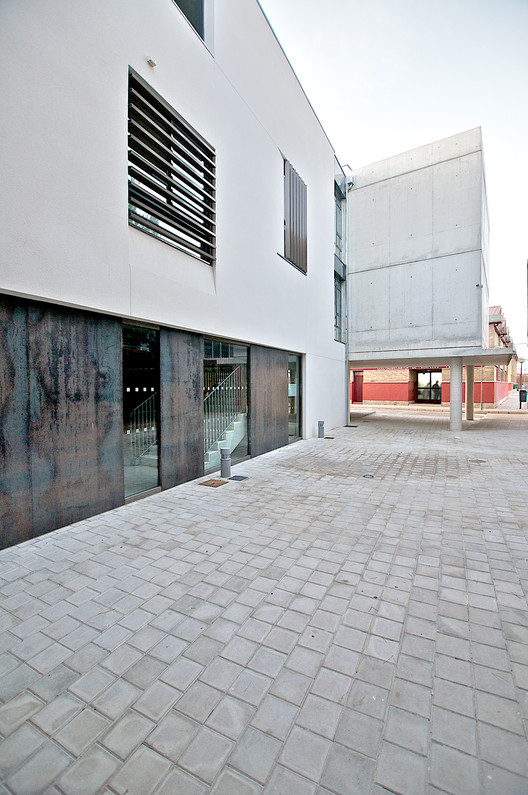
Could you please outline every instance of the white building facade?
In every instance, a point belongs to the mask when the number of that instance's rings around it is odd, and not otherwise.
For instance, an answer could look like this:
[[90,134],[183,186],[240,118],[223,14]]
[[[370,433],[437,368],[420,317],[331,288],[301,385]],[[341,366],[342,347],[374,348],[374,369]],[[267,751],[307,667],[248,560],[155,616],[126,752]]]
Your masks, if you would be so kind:
[[125,500],[198,477],[218,465],[220,445],[230,447],[234,461],[316,434],[319,419],[329,428],[345,424],[345,346],[333,328],[335,275],[334,152],[256,0],[177,2],[173,0],[97,0],[91,4],[7,0],[0,8],[3,112],[0,135],[3,153],[0,280],[2,424],[2,545],[8,545],[122,504]]

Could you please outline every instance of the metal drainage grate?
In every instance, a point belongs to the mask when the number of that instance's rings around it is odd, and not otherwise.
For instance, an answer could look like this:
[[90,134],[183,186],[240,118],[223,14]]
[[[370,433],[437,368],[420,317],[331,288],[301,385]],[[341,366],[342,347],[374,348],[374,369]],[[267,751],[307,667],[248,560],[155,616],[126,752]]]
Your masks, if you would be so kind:
[[209,480],[202,482],[198,485],[216,488],[220,486],[224,485],[228,482],[225,480],[213,479],[209,479]]
[[247,479],[248,479],[247,476],[236,475],[230,477],[229,480],[236,481],[243,481]]

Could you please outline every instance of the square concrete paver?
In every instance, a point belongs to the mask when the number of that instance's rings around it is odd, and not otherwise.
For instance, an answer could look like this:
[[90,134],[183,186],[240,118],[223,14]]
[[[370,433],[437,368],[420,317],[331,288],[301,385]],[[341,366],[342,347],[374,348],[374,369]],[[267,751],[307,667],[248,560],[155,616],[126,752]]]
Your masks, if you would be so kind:
[[226,482],[222,489],[203,489],[194,481],[0,552],[0,790],[7,793],[100,793],[253,795],[257,793],[357,795],[512,794],[528,792],[528,531],[526,508],[528,416],[491,414],[452,435],[446,414],[393,411],[359,417],[352,428],[334,429],[330,439],[302,441],[236,466],[245,480]]

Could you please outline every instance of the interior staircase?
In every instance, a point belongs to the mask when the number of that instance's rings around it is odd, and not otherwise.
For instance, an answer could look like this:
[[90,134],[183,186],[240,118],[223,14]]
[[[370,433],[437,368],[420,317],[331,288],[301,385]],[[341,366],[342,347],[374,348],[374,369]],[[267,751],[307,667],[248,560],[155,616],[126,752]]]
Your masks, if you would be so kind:
[[247,415],[244,413],[239,413],[224,432],[220,438],[214,442],[212,446],[205,452],[204,459],[205,470],[209,470],[220,466],[221,456],[220,448],[229,447],[230,451],[233,452],[246,435],[247,429]]

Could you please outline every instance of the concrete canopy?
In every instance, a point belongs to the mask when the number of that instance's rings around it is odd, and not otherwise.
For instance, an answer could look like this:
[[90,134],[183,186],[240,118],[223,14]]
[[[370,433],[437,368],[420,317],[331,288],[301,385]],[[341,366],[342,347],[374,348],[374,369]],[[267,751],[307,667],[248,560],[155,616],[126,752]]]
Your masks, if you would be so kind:
[[351,369],[397,368],[401,367],[418,368],[448,367],[453,358],[461,359],[463,365],[508,365],[514,353],[513,348],[468,348],[466,349],[452,349],[436,350],[429,353],[418,351],[414,353],[408,353],[394,352],[393,356],[389,351],[360,354],[354,353],[349,360],[349,365]]

